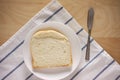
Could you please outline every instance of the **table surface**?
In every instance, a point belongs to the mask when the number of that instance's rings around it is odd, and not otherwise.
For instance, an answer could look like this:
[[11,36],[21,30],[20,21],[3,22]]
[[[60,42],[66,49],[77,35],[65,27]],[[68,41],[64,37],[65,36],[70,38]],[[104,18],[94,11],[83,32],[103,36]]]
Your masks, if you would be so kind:
[[[120,0],[58,0],[69,12],[78,22],[87,32],[87,23],[86,25],[87,17],[88,8],[93,7],[95,11],[94,22],[92,33],[92,37],[111,55],[119,64],[120,62]],[[40,10],[47,4],[52,0],[0,0],[0,45],[1,45],[5,42],[16,32],[31,18]]]

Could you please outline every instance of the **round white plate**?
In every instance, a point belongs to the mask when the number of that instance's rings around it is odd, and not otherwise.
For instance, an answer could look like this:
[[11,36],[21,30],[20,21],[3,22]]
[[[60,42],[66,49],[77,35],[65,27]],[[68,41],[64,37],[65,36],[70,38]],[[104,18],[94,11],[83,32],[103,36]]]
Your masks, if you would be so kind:
[[[75,70],[78,66],[80,62],[81,53],[81,49],[80,42],[77,35],[76,34],[70,27],[61,23],[55,22],[45,22],[47,23],[42,23],[42,24],[38,26],[34,26],[36,27],[34,28],[28,33],[24,43],[23,54],[25,63],[29,70],[35,75],[41,79],[50,80],[58,80],[63,79],[67,77],[75,71]],[[72,51],[72,57],[73,63],[71,67],[61,68],[52,69],[38,70],[34,70],[32,67],[32,61],[29,46],[30,48],[29,42],[30,44],[31,36],[37,31],[43,29],[49,29],[47,28],[56,30],[60,32],[66,36],[70,42]]]

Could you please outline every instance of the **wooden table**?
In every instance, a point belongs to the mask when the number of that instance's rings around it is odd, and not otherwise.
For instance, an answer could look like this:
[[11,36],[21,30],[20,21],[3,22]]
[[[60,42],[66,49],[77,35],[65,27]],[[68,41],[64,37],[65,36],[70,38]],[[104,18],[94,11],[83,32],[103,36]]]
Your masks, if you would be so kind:
[[[94,26],[92,31],[92,35],[95,40],[109,53],[112,57],[120,63],[120,0],[59,0],[60,2],[70,13],[79,23],[86,31],[87,29],[87,24],[86,26],[87,16],[87,12],[90,7],[93,7],[95,11]],[[0,45],[1,45],[6,41],[16,32],[32,17],[41,9],[48,3],[52,0],[0,0]]]

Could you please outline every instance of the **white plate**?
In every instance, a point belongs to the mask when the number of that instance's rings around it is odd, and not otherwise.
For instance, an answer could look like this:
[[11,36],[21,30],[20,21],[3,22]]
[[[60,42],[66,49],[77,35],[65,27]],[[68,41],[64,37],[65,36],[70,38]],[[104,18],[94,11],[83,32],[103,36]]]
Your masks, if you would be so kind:
[[[35,75],[41,79],[50,80],[58,80],[63,79],[67,77],[75,71],[75,70],[78,66],[80,62],[81,53],[81,49],[80,42],[77,35],[76,34],[70,27],[65,25],[61,23],[55,22],[49,22],[45,23],[40,24],[42,25],[37,26],[28,33],[24,43],[23,54],[25,63],[29,70]],[[32,60],[31,57],[30,52],[29,45],[31,38],[32,35],[37,31],[43,29],[48,29],[46,28],[54,29],[60,32],[66,36],[70,42],[72,51],[72,55],[73,63],[71,67],[72,68],[60,68],[52,69],[50,70],[51,69],[41,70],[37,71],[33,70],[31,60]]]

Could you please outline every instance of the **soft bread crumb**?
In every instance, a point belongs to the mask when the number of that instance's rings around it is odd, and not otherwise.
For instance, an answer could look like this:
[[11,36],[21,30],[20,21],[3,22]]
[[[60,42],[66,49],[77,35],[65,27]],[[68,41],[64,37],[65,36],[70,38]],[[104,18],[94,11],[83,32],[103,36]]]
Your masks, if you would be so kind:
[[39,31],[35,33],[32,37],[30,44],[31,53],[32,57],[32,64],[33,68],[45,68],[58,67],[71,66],[72,64],[72,57],[70,44],[68,39],[62,34],[54,30],[42,30],[44,31]]

